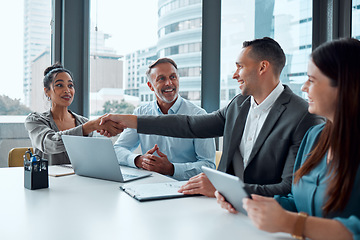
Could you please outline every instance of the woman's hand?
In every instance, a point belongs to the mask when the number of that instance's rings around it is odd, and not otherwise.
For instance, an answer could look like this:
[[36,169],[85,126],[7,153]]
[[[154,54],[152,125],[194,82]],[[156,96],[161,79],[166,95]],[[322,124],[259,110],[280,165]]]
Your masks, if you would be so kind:
[[217,201],[221,206],[223,208],[227,210],[231,213],[235,214],[239,212],[237,211],[236,211],[234,207],[228,202],[225,199],[218,191],[215,191],[215,195],[217,199]]
[[83,135],[86,136],[90,134],[91,132],[95,131],[99,132],[103,132],[102,136],[103,135],[109,137],[115,136],[123,131],[125,127],[120,123],[115,122],[111,121],[107,121],[107,122],[101,125],[100,124],[101,120],[103,116],[102,116],[97,119],[96,119],[89,121],[84,124],[83,125]]
[[291,233],[295,224],[296,219],[297,215],[288,211],[284,210],[274,198],[265,197],[253,194],[252,195],[252,199],[246,198],[243,199],[243,207],[247,212],[249,217],[253,222],[256,227],[262,230],[269,232],[284,232]]

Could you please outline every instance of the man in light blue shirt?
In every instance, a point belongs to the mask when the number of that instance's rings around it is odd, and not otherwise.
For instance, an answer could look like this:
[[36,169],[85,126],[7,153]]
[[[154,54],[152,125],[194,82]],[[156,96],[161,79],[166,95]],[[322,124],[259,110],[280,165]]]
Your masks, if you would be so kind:
[[[200,166],[205,166],[215,168],[215,146],[214,139],[189,139],[140,134],[137,133],[136,129],[126,129],[119,137],[114,146],[117,157],[120,164],[135,167],[141,168],[170,176],[178,180],[186,180],[202,172]],[[134,111],[134,115],[154,115],[175,114],[198,115],[207,113],[203,109],[184,99],[178,95],[179,89],[179,78],[176,64],[172,59],[166,58],[160,58],[150,66],[146,73],[149,81],[147,83],[149,87],[155,94],[156,100],[139,107]],[[140,143],[143,155],[133,153]]]

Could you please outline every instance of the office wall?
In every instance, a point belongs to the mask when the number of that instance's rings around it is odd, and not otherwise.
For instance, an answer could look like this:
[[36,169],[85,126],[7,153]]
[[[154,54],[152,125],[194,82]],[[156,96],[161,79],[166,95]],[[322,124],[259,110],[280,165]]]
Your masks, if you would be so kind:
[[18,118],[16,122],[13,121],[14,118],[12,118],[12,122],[9,122],[2,116],[0,120],[0,167],[8,167],[8,153],[12,148],[17,147],[31,147],[31,142],[28,136],[27,130],[25,129],[24,122],[25,116],[19,116],[21,119]]

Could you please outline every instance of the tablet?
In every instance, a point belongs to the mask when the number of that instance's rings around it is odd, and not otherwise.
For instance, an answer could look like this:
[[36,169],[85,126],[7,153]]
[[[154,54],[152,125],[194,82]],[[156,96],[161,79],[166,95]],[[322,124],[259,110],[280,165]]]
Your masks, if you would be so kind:
[[246,191],[245,186],[242,180],[235,176],[219,171],[203,166],[202,167],[203,171],[211,182],[218,192],[222,194],[227,201],[232,204],[233,207],[238,211],[243,213],[247,216],[247,212],[243,209],[242,204],[242,199],[248,197],[246,198],[251,198],[251,195]]

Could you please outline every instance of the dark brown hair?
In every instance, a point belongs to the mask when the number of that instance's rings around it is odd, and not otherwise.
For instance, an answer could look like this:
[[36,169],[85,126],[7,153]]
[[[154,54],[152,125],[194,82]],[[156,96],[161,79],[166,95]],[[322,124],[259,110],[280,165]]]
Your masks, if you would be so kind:
[[285,65],[286,59],[286,57],[283,50],[279,44],[273,39],[268,37],[265,37],[261,39],[256,39],[251,41],[247,41],[243,42],[243,48],[250,47],[251,47],[249,54],[252,58],[259,62],[264,60],[268,61],[272,65],[274,70],[274,74],[280,76],[281,72]]
[[328,150],[330,149],[331,153],[328,173],[329,177],[327,192],[328,199],[323,208],[324,215],[337,210],[343,210],[349,200],[358,168],[360,164],[360,149],[359,145],[360,139],[360,68],[358,65],[360,61],[360,44],[359,40],[347,38],[325,43],[314,50],[311,56],[312,60],[322,73],[330,79],[331,85],[338,88],[337,102],[333,122],[327,121],[316,145],[310,153],[308,158],[301,168],[297,170],[295,174],[294,183],[298,182],[300,178],[308,173],[320,163]]
[[71,77],[73,79],[72,73],[68,70],[63,67],[61,63],[57,62],[56,63],[50,66],[44,70],[44,75],[43,84],[45,89],[46,87],[49,91],[50,90],[50,86],[54,79],[58,73],[64,72],[68,73]]

